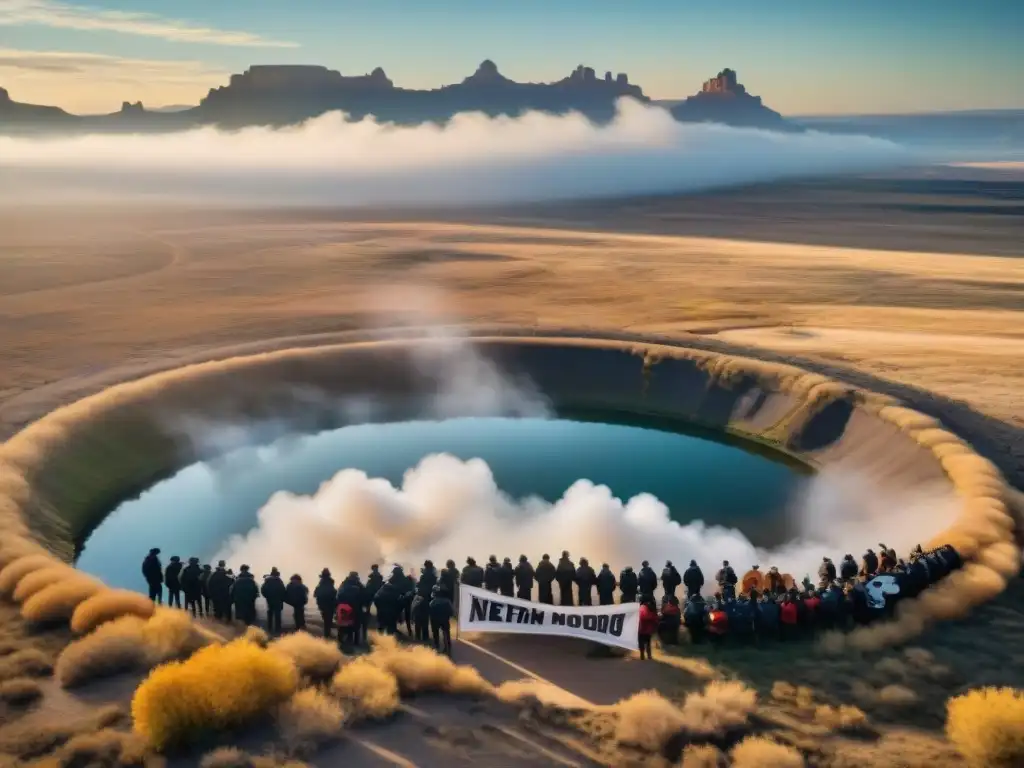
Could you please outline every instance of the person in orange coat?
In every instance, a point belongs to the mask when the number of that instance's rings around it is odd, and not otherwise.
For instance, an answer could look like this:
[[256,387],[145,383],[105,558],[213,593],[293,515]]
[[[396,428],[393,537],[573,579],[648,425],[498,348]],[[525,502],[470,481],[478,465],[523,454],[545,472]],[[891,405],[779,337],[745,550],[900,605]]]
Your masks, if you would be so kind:
[[650,599],[641,604],[639,615],[639,626],[638,635],[640,655],[641,659],[651,659],[651,642],[653,634],[657,631],[659,622],[658,611],[653,599]]

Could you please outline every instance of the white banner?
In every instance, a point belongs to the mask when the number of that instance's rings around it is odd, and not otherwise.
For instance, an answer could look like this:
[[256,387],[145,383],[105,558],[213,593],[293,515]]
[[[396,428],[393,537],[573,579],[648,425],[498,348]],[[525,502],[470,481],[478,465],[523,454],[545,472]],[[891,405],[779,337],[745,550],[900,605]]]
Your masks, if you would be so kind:
[[632,650],[638,650],[639,604],[635,603],[582,607],[557,606],[508,597],[479,588],[459,585],[459,632],[494,632],[547,635],[572,637]]

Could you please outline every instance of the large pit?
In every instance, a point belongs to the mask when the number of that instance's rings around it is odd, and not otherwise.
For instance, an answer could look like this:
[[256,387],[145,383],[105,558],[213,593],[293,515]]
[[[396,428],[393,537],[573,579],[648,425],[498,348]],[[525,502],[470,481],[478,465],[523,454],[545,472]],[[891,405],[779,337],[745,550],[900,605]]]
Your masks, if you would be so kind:
[[[2,482],[9,530],[23,529],[29,540],[9,536],[4,555],[32,550],[37,542],[61,559],[71,560],[84,543],[82,566],[116,585],[130,586],[128,566],[97,565],[104,549],[124,551],[123,561],[136,573],[145,524],[128,544],[128,518],[147,519],[136,507],[185,481],[202,461],[231,472],[227,455],[246,445],[267,444],[298,433],[326,441],[368,422],[377,430],[406,428],[426,414],[441,425],[424,438],[395,437],[409,452],[381,450],[381,465],[363,467],[394,482],[415,456],[438,448],[468,457],[487,439],[487,430],[461,430],[462,445],[443,442],[438,431],[466,417],[516,417],[515,430],[542,421],[539,443],[551,441],[569,413],[603,414],[576,424],[576,430],[638,428],[622,421],[642,419],[664,441],[655,474],[672,476],[675,462],[687,462],[687,472],[708,475],[686,452],[699,445],[703,456],[726,450],[715,466],[733,470],[734,481],[717,514],[744,530],[739,507],[762,520],[774,520],[761,533],[747,520],[751,540],[786,557],[787,529],[771,516],[792,506],[771,499],[772,481],[789,490],[790,479],[813,469],[819,477],[848,478],[835,487],[853,503],[803,505],[799,524],[830,531],[823,543],[850,552],[883,540],[894,546],[953,542],[969,560],[963,578],[992,578],[992,585],[969,599],[976,603],[1001,590],[1005,573],[1016,568],[1002,559],[1013,547],[1011,526],[1003,526],[1005,486],[997,470],[934,420],[907,409],[891,398],[861,391],[794,368],[685,348],[573,338],[509,336],[480,336],[469,341],[419,337],[284,350],[192,366],[122,384],[60,410],[32,425],[3,446]],[[157,527],[147,545],[201,556],[218,546],[226,527],[185,541],[164,521]],[[554,495],[559,485],[601,471],[599,465],[567,463],[543,489],[509,476],[498,485],[511,495]],[[336,470],[370,460],[355,440],[348,459],[327,446],[325,463],[291,490],[306,493]],[[701,516],[692,488],[669,507],[680,524]],[[656,451],[658,443],[631,444],[619,434],[611,464],[625,464],[642,447]],[[240,506],[250,516],[271,485],[288,488],[288,478],[268,478]],[[615,493],[628,497],[643,477],[608,477]],[[527,468],[538,440],[523,440],[511,464]],[[177,515],[213,518],[214,496]],[[598,445],[593,433],[579,431],[569,438],[578,446]],[[902,631],[913,634],[923,625],[916,616]],[[553,538],[543,550],[569,548]],[[585,450],[577,450],[571,461],[588,462]],[[712,478],[708,487],[726,487]]]

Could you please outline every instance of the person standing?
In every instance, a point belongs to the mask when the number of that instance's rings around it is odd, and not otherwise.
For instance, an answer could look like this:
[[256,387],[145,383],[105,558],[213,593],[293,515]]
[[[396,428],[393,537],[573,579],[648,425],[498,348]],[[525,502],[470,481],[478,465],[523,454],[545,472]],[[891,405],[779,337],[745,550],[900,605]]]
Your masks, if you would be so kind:
[[638,586],[638,579],[636,574],[633,570],[632,566],[626,566],[620,574],[619,581],[619,587],[621,594],[621,603],[632,603],[636,601]]
[[365,586],[363,601],[363,615],[361,621],[361,625],[364,635],[368,633],[371,611],[374,604],[374,599],[383,584],[384,580],[382,575],[379,571],[379,564],[372,564]]
[[578,586],[579,594],[579,606],[589,606],[593,605],[592,598],[592,593],[593,587],[596,582],[596,574],[586,558],[581,558],[579,567],[576,572],[576,582]]
[[576,568],[573,562],[569,558],[569,552],[564,550],[556,568],[555,579],[558,584],[560,592],[559,604],[563,606],[571,606],[574,604],[573,597],[573,585],[576,580]]
[[477,565],[477,563],[473,557],[467,557],[466,566],[462,569],[461,582],[467,586],[477,588],[482,588],[485,576],[482,568]]
[[452,602],[444,592],[435,588],[434,593],[428,607],[434,648],[440,652],[442,638],[445,655],[451,656],[451,638],[450,623],[454,613],[454,607]]
[[212,569],[210,564],[204,564],[199,578],[202,598],[202,608],[201,612],[208,618],[213,615],[213,602],[209,590],[209,580],[212,574]]
[[665,596],[675,596],[675,591],[680,584],[682,580],[678,570],[669,559],[666,563],[661,575],[662,585]]
[[161,551],[159,548],[152,548],[144,560],[142,566],[142,574],[147,582],[149,597],[154,603],[162,605],[163,587],[163,570],[159,555]]
[[202,615],[202,586],[200,581],[202,572],[198,557],[191,557],[186,567],[182,570],[180,578],[181,587],[184,594],[185,608],[191,611],[192,616]]
[[231,588],[231,597],[236,613],[236,618],[248,626],[255,624],[256,618],[256,604],[259,594],[259,590],[251,573],[248,565],[242,564],[237,578]]
[[230,622],[231,618],[230,601],[230,594],[231,580],[227,573],[225,560],[221,560],[209,576],[207,583],[209,597],[212,603],[214,618],[219,621],[225,621]]
[[535,575],[534,568],[525,555],[520,555],[518,564],[515,569],[514,574],[517,589],[516,596],[520,599],[530,601],[532,598],[533,587]]
[[180,573],[183,567],[179,556],[175,555],[170,558],[170,562],[166,568],[164,582],[168,591],[168,607],[182,608],[181,595]]
[[691,560],[689,566],[684,572],[682,580],[683,584],[686,588],[686,598],[689,599],[700,593],[705,582],[704,576],[702,571],[695,560]]
[[295,630],[297,631],[305,629],[305,608],[308,602],[309,589],[303,582],[301,575],[295,573],[290,579],[289,583],[286,588],[285,598],[285,602],[293,608],[293,619]]
[[446,592],[450,599],[454,600],[458,594],[459,572],[455,564],[454,560],[449,559],[446,563],[446,567],[440,574],[439,581],[442,591]]
[[514,597],[515,573],[510,558],[505,557],[499,569],[498,573],[499,583],[500,594],[505,597]]
[[500,586],[500,568],[495,555],[490,555],[488,562],[485,567],[483,584],[485,589],[493,593],[498,593]]
[[617,581],[608,564],[604,562],[600,571],[596,577],[596,583],[600,605],[612,605],[614,602],[614,592],[618,585]]
[[648,561],[644,560],[641,565],[641,569],[638,575],[638,585],[640,598],[643,600],[647,597],[652,597],[657,587],[658,579],[657,574],[650,566]]
[[541,561],[536,568],[536,579],[538,587],[538,599],[540,603],[551,605],[554,603],[552,585],[555,580],[556,574],[555,566],[551,562],[548,554],[544,554]]
[[267,604],[267,629],[269,634],[273,635],[282,633],[282,614],[285,601],[287,588],[280,576],[280,572],[276,567],[272,567],[270,573],[265,578],[260,591]]
[[652,637],[658,627],[658,612],[652,597],[641,604],[639,615],[638,641],[641,660],[646,659],[651,659],[651,647]]
[[336,593],[335,582],[329,569],[324,568],[320,575],[320,580],[314,591],[314,599],[323,622],[323,635],[326,639],[331,637],[332,628],[336,606]]

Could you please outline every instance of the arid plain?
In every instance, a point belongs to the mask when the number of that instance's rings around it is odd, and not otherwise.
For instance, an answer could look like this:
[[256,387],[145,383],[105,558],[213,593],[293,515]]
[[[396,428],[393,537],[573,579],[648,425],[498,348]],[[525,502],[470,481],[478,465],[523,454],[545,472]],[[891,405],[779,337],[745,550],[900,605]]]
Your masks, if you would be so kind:
[[[573,329],[578,332],[680,339],[689,344],[789,362],[898,397],[943,421],[996,463],[1017,489],[1024,487],[1024,184],[1017,176],[971,172],[928,178],[777,185],[714,195],[500,211],[354,214],[323,210],[267,211],[27,208],[0,212],[0,438],[8,435],[54,407],[142,373],[227,354],[323,341],[362,329],[422,321],[422,307],[410,312],[404,288],[424,288],[441,297],[445,319],[470,325]],[[685,657],[644,681],[670,692],[695,688],[706,676],[739,676],[771,700],[763,726],[799,746],[815,740],[823,765],[960,765],[939,737],[947,695],[974,685],[1024,685],[1022,588],[1015,583],[1007,594],[971,618],[930,632],[913,649],[843,659],[794,658],[779,651],[727,651],[709,665]],[[832,726],[814,719],[810,695],[818,702],[859,705],[884,733],[881,741],[826,737]],[[551,764],[600,764],[601,734],[592,735],[594,753],[557,747]],[[478,733],[457,748],[467,761],[493,756],[494,739]],[[799,696],[782,687],[769,696],[775,680],[810,688]],[[492,663],[481,653],[466,661]],[[565,732],[565,721],[545,725]]]

